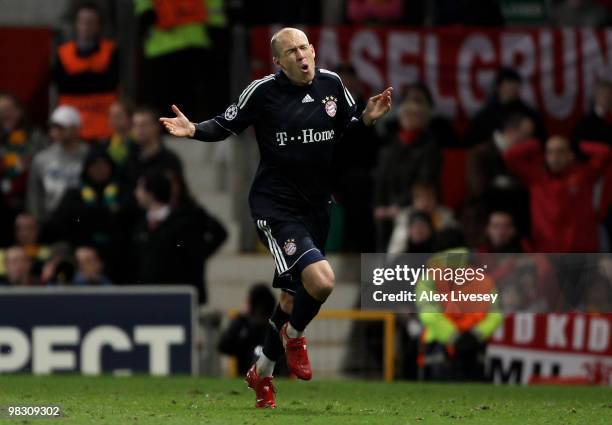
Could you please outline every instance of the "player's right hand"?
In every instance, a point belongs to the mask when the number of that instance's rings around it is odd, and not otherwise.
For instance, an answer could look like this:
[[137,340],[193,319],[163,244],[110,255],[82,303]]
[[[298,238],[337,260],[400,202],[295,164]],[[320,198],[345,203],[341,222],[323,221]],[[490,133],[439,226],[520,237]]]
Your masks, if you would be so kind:
[[187,119],[187,118],[180,110],[177,106],[173,104],[172,109],[176,116],[175,118],[169,118],[163,117],[159,118],[160,122],[171,135],[178,137],[193,137],[195,133],[195,125]]

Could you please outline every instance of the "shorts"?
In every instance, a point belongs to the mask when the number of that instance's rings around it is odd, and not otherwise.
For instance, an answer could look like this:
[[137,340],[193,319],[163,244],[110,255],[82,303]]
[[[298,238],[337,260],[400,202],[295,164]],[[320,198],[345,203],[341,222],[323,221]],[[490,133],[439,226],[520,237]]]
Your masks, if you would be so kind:
[[286,220],[282,219],[261,219],[255,220],[258,234],[262,242],[268,247],[275,261],[275,272],[272,286],[294,295],[301,284],[301,272],[309,265],[325,259],[324,249],[329,227],[329,215],[320,216],[309,219]]

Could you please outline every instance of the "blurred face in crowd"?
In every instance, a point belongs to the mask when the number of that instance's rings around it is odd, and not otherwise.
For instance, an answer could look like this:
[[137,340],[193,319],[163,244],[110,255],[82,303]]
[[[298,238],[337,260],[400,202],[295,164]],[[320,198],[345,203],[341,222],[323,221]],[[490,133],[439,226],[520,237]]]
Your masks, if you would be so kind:
[[546,150],[545,152],[546,164],[549,170],[554,174],[563,172],[570,166],[571,166],[574,160],[574,154],[571,149],[569,140],[561,136],[553,136],[546,142]]
[[20,121],[22,116],[22,111],[13,99],[9,96],[4,95],[0,95],[0,123],[1,129],[6,131],[10,131],[16,128]]
[[606,82],[600,82],[595,89],[594,98],[595,107],[597,108],[599,113],[606,114],[612,113],[612,83]]
[[87,169],[87,175],[89,179],[95,183],[100,184],[104,184],[111,180],[112,172],[112,168],[108,161],[104,157],[99,157],[90,164]]
[[77,13],[75,23],[76,37],[79,42],[90,43],[97,40],[101,31],[101,19],[99,13],[95,9],[89,8],[82,8]]
[[506,142],[510,146],[524,141],[533,137],[534,131],[535,130],[533,122],[529,117],[523,117],[517,127],[512,126],[507,128],[503,131],[503,137]]
[[424,129],[428,124],[430,116],[430,109],[425,102],[416,102],[412,100],[408,100],[403,102],[400,108],[398,117],[400,126],[403,130],[412,131],[418,131]]
[[433,188],[422,185],[414,185],[412,192],[412,204],[415,209],[420,211],[424,211],[429,213],[433,213],[437,206],[437,202],[436,195]]
[[5,259],[6,274],[9,280],[10,281],[15,283],[26,284],[29,278],[31,267],[31,261],[24,248],[15,246],[6,250]]
[[32,245],[37,243],[38,237],[38,225],[34,217],[28,214],[23,213],[18,215],[15,221],[15,239],[17,244],[22,245]]
[[495,212],[490,215],[487,227],[487,236],[491,244],[495,247],[502,247],[507,246],[512,242],[516,235],[516,229],[514,225],[513,217],[509,214],[504,212]]
[[431,109],[431,105],[430,105],[428,97],[423,91],[423,90],[418,87],[412,86],[406,92],[404,97],[404,101],[408,102],[412,102],[422,106],[427,109]]
[[415,244],[419,244],[427,242],[432,236],[432,230],[427,222],[421,219],[417,219],[412,221],[410,225],[409,232],[409,238],[411,242]]
[[520,81],[509,79],[500,81],[497,91],[498,97],[501,103],[506,103],[514,100],[519,98],[521,85]]
[[114,133],[122,134],[126,134],[130,131],[132,124],[131,116],[128,112],[127,108],[120,102],[116,102],[111,105],[109,112],[109,125]]
[[103,265],[101,260],[95,250],[89,247],[80,247],[75,251],[75,256],[77,260],[79,272],[87,279],[95,279],[99,277],[102,273]]
[[61,126],[57,124],[51,124],[49,131],[49,136],[52,141],[65,145],[74,142],[78,141],[78,135],[79,131],[78,127],[65,126]]
[[156,118],[150,112],[136,112],[133,117],[132,134],[136,142],[141,145],[147,145],[155,143],[159,141],[160,133],[160,126]]
[[292,28],[284,28],[275,34],[272,39],[271,45],[274,62],[294,84],[303,85],[308,84],[314,79],[315,71],[315,52],[313,47],[309,42],[305,34],[300,30]]

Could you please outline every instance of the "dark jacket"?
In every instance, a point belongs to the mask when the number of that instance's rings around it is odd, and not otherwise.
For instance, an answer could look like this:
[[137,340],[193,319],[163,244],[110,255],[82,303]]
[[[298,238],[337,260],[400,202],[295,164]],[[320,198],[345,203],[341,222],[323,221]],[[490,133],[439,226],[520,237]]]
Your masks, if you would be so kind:
[[182,165],[180,160],[177,155],[162,145],[159,151],[152,156],[147,158],[140,158],[140,149],[137,145],[128,161],[125,172],[129,187],[133,191],[136,185],[138,178],[149,172],[156,170],[165,170],[169,169],[174,171],[178,174],[182,174]]
[[417,182],[426,182],[438,186],[442,160],[441,150],[431,131],[424,131],[415,141],[408,145],[403,145],[397,139],[381,150],[377,169],[375,173],[376,177],[376,187],[374,201],[375,206],[387,206],[396,204],[400,206],[406,206],[410,204],[410,187]]
[[496,129],[500,129],[504,118],[513,113],[521,113],[531,118],[534,124],[535,128],[534,136],[541,141],[546,140],[547,134],[545,126],[541,117],[538,112],[533,109],[523,101],[519,99],[506,103],[501,103],[497,98],[493,98],[479,111],[475,115],[472,119],[468,128],[464,136],[464,145],[471,146],[480,143],[490,138]]
[[131,251],[133,270],[133,282],[147,284],[185,284],[194,286],[198,292],[199,300],[202,304],[207,302],[207,295],[205,279],[205,260],[216,251],[226,238],[227,234],[223,226],[203,209],[194,203],[174,208],[166,219],[151,230],[145,216],[138,222],[133,233]]
[[227,329],[222,332],[218,344],[218,350],[222,353],[236,357],[238,364],[238,368],[239,374],[244,375],[252,365],[256,357],[255,349],[259,346],[263,346],[268,325],[268,323],[258,324],[251,318],[245,314],[241,314],[232,320]]
[[103,184],[97,184],[89,180],[87,173],[88,166],[101,157],[105,158],[112,168],[112,161],[104,151],[98,149],[89,153],[85,160],[81,176],[81,184],[77,187],[66,191],[59,205],[43,228],[43,238],[49,241],[63,240],[68,242],[74,247],[86,245],[95,247],[105,262],[109,273],[114,280],[120,272],[116,269],[120,256],[122,242],[123,224],[121,213],[122,195],[119,184],[112,178]]
[[600,116],[592,109],[589,113],[579,120],[574,129],[572,135],[572,142],[576,144],[581,141],[598,141],[606,143],[608,146],[612,146],[612,122],[610,122]]

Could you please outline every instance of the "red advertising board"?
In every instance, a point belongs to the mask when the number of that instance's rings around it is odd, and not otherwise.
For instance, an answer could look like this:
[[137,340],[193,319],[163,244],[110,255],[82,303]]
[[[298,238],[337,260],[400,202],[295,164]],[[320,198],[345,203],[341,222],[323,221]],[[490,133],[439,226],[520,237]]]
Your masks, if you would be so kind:
[[[501,65],[515,67],[524,78],[522,97],[540,110],[552,132],[567,132],[583,112],[588,108],[595,80],[602,73],[612,74],[612,29],[596,30],[587,28],[491,29],[457,27],[426,29],[416,28],[342,27],[308,27],[304,29],[315,48],[318,67],[332,69],[340,62],[349,62],[354,65],[359,77],[370,92],[391,84],[399,94],[405,86],[416,80],[422,80],[429,86],[435,99],[438,112],[454,119],[459,129],[464,128],[466,119],[481,107],[489,92],[496,71]],[[273,71],[269,43],[270,37],[277,27],[259,27],[251,31],[252,77],[257,78]]]
[[488,349],[489,364],[495,381],[503,382],[529,383],[534,377],[551,378],[584,378],[585,382],[612,385],[612,314],[579,314],[575,313],[559,314],[530,314],[524,313],[507,316],[490,343]]

